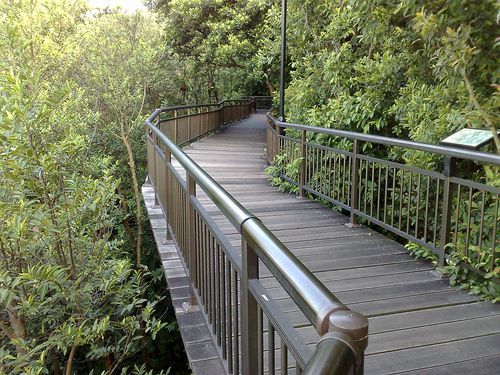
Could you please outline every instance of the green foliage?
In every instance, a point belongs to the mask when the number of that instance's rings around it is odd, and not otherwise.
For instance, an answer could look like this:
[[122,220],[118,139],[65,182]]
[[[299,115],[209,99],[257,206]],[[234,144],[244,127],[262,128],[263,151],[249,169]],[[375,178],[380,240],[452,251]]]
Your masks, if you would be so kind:
[[[477,1],[455,0],[378,0],[369,2],[356,0],[289,0],[288,5],[288,64],[289,74],[286,91],[286,115],[287,121],[394,137],[435,144],[447,136],[465,127],[491,129],[495,134],[498,121],[498,42],[495,38],[498,25],[498,5],[494,0]],[[481,231],[480,216],[484,217],[484,228],[493,228],[495,198],[486,194],[484,215],[480,210],[481,197],[475,191],[470,208],[463,190],[459,206],[457,233],[449,250],[453,257],[490,276],[492,253],[491,235]],[[256,69],[268,68],[273,85],[278,83],[280,3],[275,2],[265,18]],[[431,154],[397,148],[378,147],[363,143],[363,153],[430,170],[442,171],[442,157]],[[493,180],[498,171],[487,171],[482,166],[462,161],[457,168],[459,177],[498,186]],[[268,170],[275,176],[272,182],[288,191],[296,186],[275,177],[283,174],[290,177],[299,158],[286,154],[277,156],[275,167]],[[343,150],[352,146],[336,138],[318,135],[307,140]],[[475,276],[457,263],[451,268],[461,276],[454,278],[467,285]],[[310,183],[331,192],[331,188],[325,185],[329,171],[319,170]],[[433,258],[431,253],[414,244],[407,244],[416,257]],[[482,237],[482,251],[472,245],[467,248],[467,213],[471,211],[469,238],[472,244]],[[492,297],[492,288],[484,288],[485,279],[480,277],[482,288],[471,288]],[[499,144],[485,147],[485,151],[500,151]],[[453,229],[457,220],[452,216]]]
[[469,266],[469,267],[463,266],[464,259],[457,254],[452,254],[443,270],[450,278],[450,284],[453,286],[457,285],[461,288],[469,291],[470,294],[478,295],[482,298],[490,300],[494,303],[499,302],[500,286],[494,279],[500,277],[500,267],[496,267],[492,272],[481,275],[474,271],[469,269],[470,263],[464,263]]
[[223,99],[267,93],[264,72],[253,68],[255,61],[254,57],[258,50],[261,25],[272,0],[254,0],[232,1],[215,0],[211,1],[193,0],[170,0],[156,4],[157,9],[165,19],[165,49],[160,63],[169,67],[170,77],[168,91],[168,104],[183,103],[217,102]]
[[294,184],[283,179],[282,176],[286,176],[296,181],[297,180],[299,167],[301,160],[300,158],[293,159],[292,163],[286,161],[291,157],[285,154],[277,155],[272,165],[267,167],[264,172],[271,177],[270,182],[272,186],[278,187],[280,191],[292,193],[298,193],[298,186]]
[[435,265],[437,265],[438,258],[432,251],[417,244],[412,242],[410,242],[404,245],[409,250],[411,255],[415,256],[416,259],[425,259],[430,261]]
[[[418,141],[436,143],[445,136],[463,127],[486,127],[483,112],[492,115],[498,107],[498,98],[492,85],[497,79],[497,51],[494,46],[496,20],[494,2],[393,0],[389,1],[311,1],[289,1],[288,32],[290,79],[286,94],[287,117],[289,121],[377,134],[405,137]],[[272,56],[277,57],[279,42],[279,4],[275,5],[266,20],[262,51],[258,56],[261,60],[260,66],[266,65]],[[480,104],[480,110],[474,103],[466,83],[468,79]],[[410,153],[403,158],[414,164],[419,164],[419,156]],[[278,64],[274,64],[274,71],[278,70]]]
[[[154,99],[162,81],[149,82],[150,73],[154,67],[161,33],[149,25],[156,20],[150,15],[128,15],[112,12],[91,14],[85,1],[28,0],[13,0],[0,3],[0,373],[22,374],[61,373],[62,369],[70,373],[120,373],[149,374],[166,366],[146,357],[155,340],[165,342],[164,331],[176,329],[175,323],[167,323],[161,314],[165,309],[163,292],[154,290],[164,282],[162,272],[131,261],[134,242],[140,243],[138,228],[144,218],[130,213],[140,212],[141,203],[133,189],[139,186],[132,176],[141,182],[145,175],[142,117],[155,106]],[[156,253],[153,245],[147,256]],[[152,260],[143,262],[158,266]],[[138,169],[132,166],[137,159]]]

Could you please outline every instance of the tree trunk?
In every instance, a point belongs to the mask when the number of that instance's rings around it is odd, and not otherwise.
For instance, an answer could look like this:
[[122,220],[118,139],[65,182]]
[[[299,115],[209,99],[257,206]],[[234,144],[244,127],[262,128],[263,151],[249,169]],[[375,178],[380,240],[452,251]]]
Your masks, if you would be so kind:
[[125,129],[125,121],[123,117],[120,120],[121,139],[126,149],[127,153],[129,169],[131,174],[134,193],[136,204],[137,237],[136,240],[136,263],[138,267],[141,264],[142,260],[142,201],[137,179],[135,162],[133,152],[127,135]]
[[72,368],[73,364],[73,362],[76,352],[76,345],[73,345],[71,349],[66,367],[65,375],[71,375]]
[[[8,335],[12,339],[21,339],[26,340],[27,336],[24,318],[17,316],[14,312],[14,307],[11,305],[7,306],[7,310],[9,318],[10,326],[11,324],[12,329]],[[23,355],[27,353],[23,348],[16,344],[16,349],[17,353]]]

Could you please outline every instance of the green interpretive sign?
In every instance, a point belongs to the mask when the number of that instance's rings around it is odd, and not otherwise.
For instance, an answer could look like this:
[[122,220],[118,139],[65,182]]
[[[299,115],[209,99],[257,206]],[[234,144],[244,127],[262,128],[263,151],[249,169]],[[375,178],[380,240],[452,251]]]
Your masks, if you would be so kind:
[[442,140],[440,143],[448,145],[478,149],[489,142],[493,139],[493,135],[490,130],[478,129],[472,129],[466,128],[457,132]]

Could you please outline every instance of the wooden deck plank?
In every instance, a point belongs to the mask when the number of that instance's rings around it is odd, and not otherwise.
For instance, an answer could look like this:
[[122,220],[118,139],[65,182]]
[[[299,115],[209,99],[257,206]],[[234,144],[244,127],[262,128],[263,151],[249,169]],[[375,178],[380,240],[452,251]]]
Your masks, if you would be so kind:
[[455,363],[449,363],[441,366],[429,367],[413,371],[403,372],[399,374],[412,375],[416,375],[425,373],[435,375],[467,375],[471,374],[476,375],[490,375],[497,374],[500,367],[500,355],[494,355],[492,356],[486,356],[471,360],[462,361],[458,361]]
[[[423,373],[427,373],[425,369],[437,366],[453,365],[458,362],[468,361],[490,356],[496,356],[500,355],[500,334],[486,336],[446,343],[389,352],[385,353],[366,356],[365,361],[365,374],[383,374],[404,372],[420,370]],[[491,374],[495,373],[498,369],[489,369]]]
[[497,316],[487,316],[465,321],[451,322],[438,325],[420,327],[377,334],[370,335],[370,346],[365,353],[368,355],[416,347],[420,347],[439,343],[450,342],[471,338],[485,336],[492,334],[500,333],[500,329]]
[[[368,316],[370,323],[370,341],[367,352],[365,370],[366,374],[406,373],[410,374],[423,373],[441,374],[466,373],[486,374],[500,372],[500,307],[487,302],[478,302],[477,298],[457,290],[431,272],[434,267],[428,262],[412,258],[404,246],[366,227],[349,228],[344,225],[350,219],[340,213],[309,200],[300,200],[269,185],[269,178],[264,172],[264,115],[258,114],[249,119],[224,129],[185,148],[186,152],[233,196],[256,216],[343,302],[351,308]],[[308,343],[313,346],[318,338],[316,331],[272,275],[262,266],[261,282]],[[240,252],[241,239],[239,233],[199,187],[196,196],[237,251]],[[182,177],[186,174],[174,159],[173,163]],[[176,264],[169,263],[172,270],[178,269]],[[169,261],[173,255],[165,255],[165,261]],[[179,289],[180,295],[186,291]]]

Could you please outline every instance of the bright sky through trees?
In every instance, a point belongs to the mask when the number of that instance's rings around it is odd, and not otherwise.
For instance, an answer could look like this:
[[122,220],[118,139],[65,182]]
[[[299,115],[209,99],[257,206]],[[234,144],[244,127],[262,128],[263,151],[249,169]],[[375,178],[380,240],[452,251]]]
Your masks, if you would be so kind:
[[113,8],[119,6],[128,12],[133,12],[140,9],[146,9],[146,8],[141,0],[89,0],[89,4],[93,7],[100,8],[109,7]]

